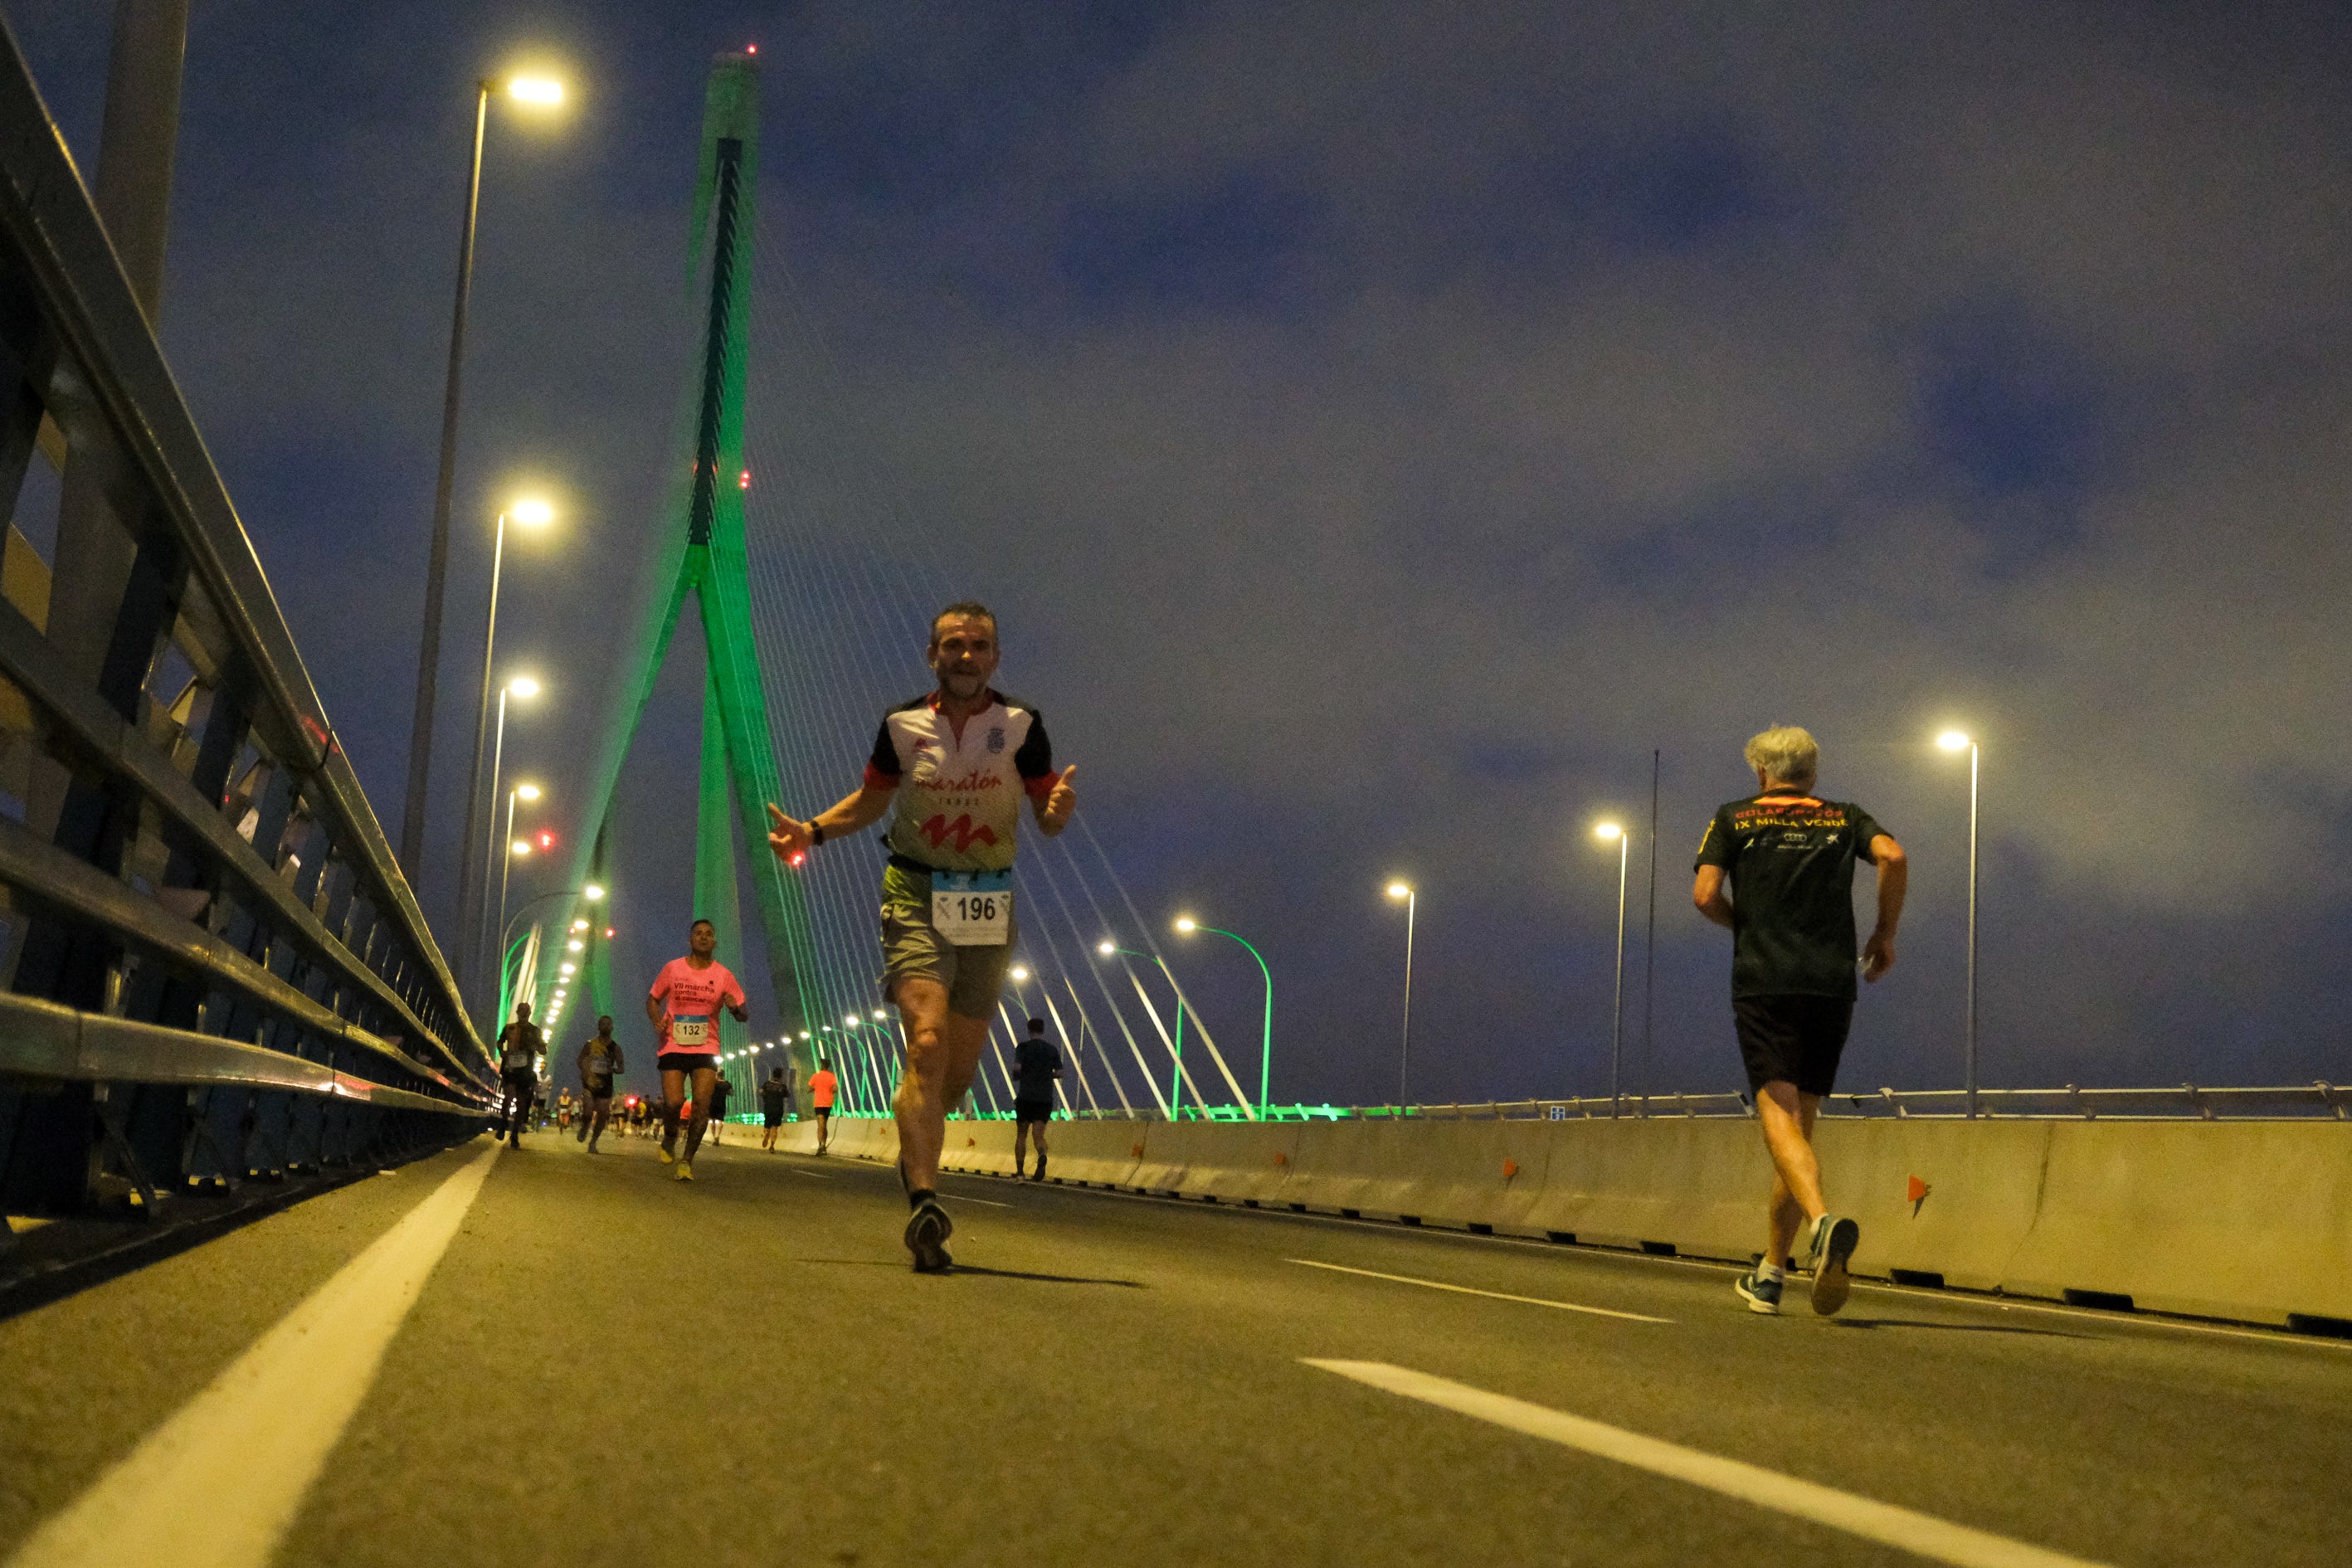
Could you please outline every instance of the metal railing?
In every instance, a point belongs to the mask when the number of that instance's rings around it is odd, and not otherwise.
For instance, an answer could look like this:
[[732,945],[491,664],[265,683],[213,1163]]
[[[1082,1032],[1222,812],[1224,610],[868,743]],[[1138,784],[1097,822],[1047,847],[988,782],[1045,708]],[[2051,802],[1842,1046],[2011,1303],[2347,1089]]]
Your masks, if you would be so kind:
[[[2352,1120],[2352,1087],[2318,1081],[2306,1086],[2214,1088],[2184,1083],[2176,1087],[1977,1090],[1979,1120]],[[1747,1118],[1756,1115],[1750,1096],[1738,1092],[1610,1096],[1405,1106],[1272,1105],[1263,1120],[1283,1121],[1409,1119],[1425,1121]],[[1963,1089],[1905,1091],[1884,1088],[1872,1091],[1836,1093],[1822,1104],[1824,1116],[1895,1119],[1964,1119],[1969,1093]],[[1084,1110],[1067,1114],[1074,1121],[1161,1121],[1160,1114]],[[1216,1106],[1204,1116],[1188,1110],[1181,1120],[1224,1122],[1248,1120],[1238,1107]],[[982,1111],[963,1120],[1010,1120],[1012,1112]]]
[[0,23],[0,488],[10,506],[0,594],[0,1199],[11,1212],[73,1207],[117,1196],[150,1210],[173,1191],[336,1163],[383,1159],[471,1133],[492,1107],[496,1077],[433,937],[331,727],[265,575],[13,37]]

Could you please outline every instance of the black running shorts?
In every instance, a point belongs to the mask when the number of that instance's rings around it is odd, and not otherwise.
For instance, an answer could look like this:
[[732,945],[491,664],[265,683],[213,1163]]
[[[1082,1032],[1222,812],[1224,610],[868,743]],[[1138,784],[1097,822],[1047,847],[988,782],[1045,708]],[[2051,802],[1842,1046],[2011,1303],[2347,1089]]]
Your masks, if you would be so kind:
[[1791,1083],[1802,1093],[1823,1097],[1831,1093],[1850,1027],[1854,1003],[1853,998],[1794,994],[1736,997],[1733,1001],[1738,1037],[1751,1091],[1775,1080]]
[[1053,1111],[1053,1101],[1049,1099],[1032,1100],[1028,1099],[1015,1099],[1014,1105],[1016,1124],[1024,1126],[1049,1121]]
[[782,1110],[762,1110],[763,1125],[765,1129],[774,1129],[782,1125],[784,1118]]
[[663,1072],[678,1071],[689,1074],[701,1069],[716,1069],[719,1060],[716,1052],[690,1052],[672,1050],[656,1053],[656,1069]]

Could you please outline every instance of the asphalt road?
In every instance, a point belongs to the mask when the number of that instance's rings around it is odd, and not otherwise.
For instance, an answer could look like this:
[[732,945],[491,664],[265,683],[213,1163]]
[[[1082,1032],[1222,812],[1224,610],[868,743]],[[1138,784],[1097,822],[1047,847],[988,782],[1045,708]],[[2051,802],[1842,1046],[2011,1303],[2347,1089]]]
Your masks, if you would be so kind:
[[[1703,1264],[973,1177],[947,1178],[958,1271],[915,1277],[898,1239],[905,1206],[887,1167],[724,1147],[677,1184],[645,1142],[623,1140],[594,1158],[545,1132],[492,1156],[480,1142],[325,1196],[0,1326],[0,1552],[10,1563],[137,1562],[112,1531],[142,1505],[167,1511],[164,1561],[302,1564],[886,1564],[1987,1563],[2148,1564],[2352,1563],[2352,1344],[1861,1286],[1841,1318],[1756,1318],[1731,1296],[1728,1270]],[[272,1382],[260,1363],[362,1342],[372,1312],[390,1342],[371,1384],[360,1356],[344,1420],[334,1355]],[[181,1495],[152,1476],[193,1454],[215,1467]],[[415,1265],[414,1307],[361,1258]],[[309,1426],[323,1459],[306,1468],[278,1450]],[[437,1212],[455,1227],[442,1252],[411,1234]],[[329,1316],[264,1340],[307,1297]],[[71,1520],[100,1532],[71,1555],[58,1542]],[[228,1396],[247,1425],[207,1425]],[[246,1496],[278,1486],[277,1513]]]

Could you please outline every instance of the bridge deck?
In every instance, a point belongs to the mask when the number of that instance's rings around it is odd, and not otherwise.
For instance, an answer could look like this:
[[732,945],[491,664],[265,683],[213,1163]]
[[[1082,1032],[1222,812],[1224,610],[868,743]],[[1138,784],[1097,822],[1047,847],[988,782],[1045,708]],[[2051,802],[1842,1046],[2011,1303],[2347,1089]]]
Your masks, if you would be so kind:
[[[1937,1520],[2079,1558],[2126,1564],[2352,1562],[2352,1345],[1863,1286],[1840,1319],[1751,1317],[1715,1266],[951,1175],[959,1272],[913,1277],[896,1236],[905,1209],[887,1168],[756,1151],[738,1128],[682,1187],[640,1140],[612,1140],[595,1159],[550,1132],[499,1153],[364,1396],[312,1484],[292,1478],[293,1525],[277,1553],[216,1559],[306,1564],[1493,1563],[1679,1563],[1794,1557],[1817,1564],[1919,1562],[1884,1534],[1957,1561],[2049,1561],[1933,1531]],[[293,1309],[489,1147],[481,1142],[316,1199],[226,1237],[0,1325],[0,1549],[14,1554]],[[1526,1410],[1465,1414],[1309,1364],[1311,1359],[1383,1363],[1523,1402],[1603,1425],[1529,1436]],[[261,1451],[165,1522],[180,1545],[230,1535],[283,1479]],[[1613,1429],[1835,1489],[1741,1501],[1772,1479],[1623,1444]],[[142,1483],[102,1529],[133,1532],[170,1489]],[[270,1395],[269,1424],[332,1404],[322,1385]],[[102,1539],[82,1561],[136,1561]],[[1916,1511],[1888,1523],[1866,1500]]]

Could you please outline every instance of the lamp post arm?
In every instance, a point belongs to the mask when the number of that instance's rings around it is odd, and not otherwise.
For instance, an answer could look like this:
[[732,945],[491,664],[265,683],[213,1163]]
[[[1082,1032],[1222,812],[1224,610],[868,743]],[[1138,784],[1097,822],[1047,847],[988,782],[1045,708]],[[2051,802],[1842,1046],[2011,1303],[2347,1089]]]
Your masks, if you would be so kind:
[[1260,952],[1246,939],[1233,931],[1201,925],[1195,929],[1228,937],[1245,948],[1260,966],[1265,985],[1265,1007],[1262,1042],[1261,1087],[1259,1108],[1261,1121],[1269,1108],[1272,1005],[1272,984],[1270,969]]
[[499,942],[501,949],[505,949],[516,927],[530,910],[540,904],[561,899],[578,897],[583,889],[573,889],[557,890],[535,896],[518,910],[500,932]]

